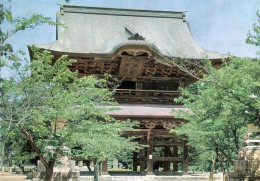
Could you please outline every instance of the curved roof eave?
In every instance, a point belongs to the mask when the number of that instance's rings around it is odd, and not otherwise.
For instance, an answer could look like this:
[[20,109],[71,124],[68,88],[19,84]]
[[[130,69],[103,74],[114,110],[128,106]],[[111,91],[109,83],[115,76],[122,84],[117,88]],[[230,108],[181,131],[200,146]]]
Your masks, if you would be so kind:
[[204,50],[205,54],[200,57],[195,57],[175,56],[170,54],[163,54],[154,44],[150,43],[130,43],[132,44],[127,43],[123,43],[119,44],[112,49],[111,51],[102,53],[98,53],[92,52],[94,53],[80,52],[73,52],[64,50],[61,45],[57,45],[59,44],[58,40],[47,44],[37,45],[35,46],[37,47],[45,50],[49,50],[53,52],[56,52],[56,54],[67,54],[72,56],[83,57],[102,57],[107,58],[116,56],[120,50],[127,49],[142,49],[148,51],[150,51],[154,56],[162,58],[167,58],[188,59],[193,59],[191,60],[198,59],[221,59],[229,57],[227,55],[219,54],[220,53]]

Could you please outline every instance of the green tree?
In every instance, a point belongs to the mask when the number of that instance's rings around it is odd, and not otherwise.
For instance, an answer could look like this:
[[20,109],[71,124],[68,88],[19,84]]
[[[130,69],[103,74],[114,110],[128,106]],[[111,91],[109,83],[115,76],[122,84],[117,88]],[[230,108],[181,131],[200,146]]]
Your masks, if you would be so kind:
[[[120,133],[124,131],[130,130],[134,123],[128,121],[120,122],[114,120],[110,118],[108,119],[99,117],[103,114],[98,113],[98,114],[93,115],[94,117],[90,118],[89,115],[87,120],[83,120],[81,124],[76,124],[77,126],[73,128],[74,132],[69,136],[70,142],[70,147],[77,149],[73,149],[74,155],[80,156],[85,158],[89,157],[94,158],[94,166],[95,164],[94,173],[94,181],[98,180],[98,176],[100,175],[100,168],[101,162],[109,158],[113,158],[118,156],[126,152],[132,151],[135,149],[140,149],[136,142],[132,142],[132,138],[126,138],[122,137]],[[106,121],[95,121],[96,118],[103,120],[108,120]],[[71,126],[75,126],[75,124],[71,125]],[[70,127],[67,129],[71,130]]]
[[[2,118],[1,127],[9,133],[7,137],[12,138],[13,135],[17,141],[21,140],[14,133],[19,129],[29,143],[33,150],[46,168],[44,180],[48,181],[52,179],[54,165],[57,164],[57,158],[64,153],[63,147],[66,146],[72,149],[77,146],[80,146],[80,152],[75,151],[74,154],[86,157],[88,156],[95,157],[98,163],[110,156],[120,151],[135,148],[136,144],[131,142],[130,138],[121,137],[122,131],[131,129],[134,124],[128,121],[124,122],[119,122],[107,116],[105,107],[99,107],[102,105],[111,103],[112,99],[110,98],[111,94],[108,90],[104,88],[106,81],[90,77],[77,78],[77,72],[72,72],[67,68],[76,60],[67,60],[67,56],[62,56],[53,63],[53,56],[47,51],[39,52],[33,45],[31,48],[34,53],[32,63],[19,71],[19,79],[11,77],[3,81],[3,88],[2,103],[3,105],[1,117]],[[61,118],[67,120],[63,126],[59,126],[58,120]],[[52,150],[45,149],[50,146]],[[30,75],[27,70],[30,70]]]
[[[57,24],[51,20],[52,19],[48,17],[44,17],[43,15],[35,13],[31,17],[27,18],[23,17],[13,18],[11,13],[12,12],[7,9],[6,9],[2,6],[1,5],[0,20],[1,25],[7,25],[8,23],[12,25],[13,28],[10,29],[5,32],[1,29],[0,33],[1,35],[0,43],[1,47],[1,51],[0,52],[1,56],[0,63],[0,97],[2,97],[2,84],[5,80],[2,77],[2,68],[13,70],[13,72],[16,72],[19,68],[20,67],[22,62],[27,61],[24,57],[25,53],[23,51],[19,51],[19,54],[14,53],[13,46],[6,41],[12,36],[19,32],[23,32],[24,31],[33,29],[43,24],[56,25],[60,25],[62,24]],[[9,146],[7,142],[1,142],[2,164],[1,162],[2,167],[5,159],[6,159],[6,155],[11,155],[9,154],[8,153],[8,149],[10,153],[12,151],[7,147],[5,146]],[[4,139],[8,134],[11,127],[11,123],[10,121],[8,127],[7,125],[7,130],[2,130],[1,134],[1,138]],[[3,100],[1,98],[0,102],[1,108],[1,115],[5,113],[2,112],[3,105],[1,101]]]
[[[253,124],[260,127],[260,118],[259,114],[260,108],[260,63],[259,59],[248,58],[230,57],[227,61],[223,61],[222,68],[218,69],[214,68],[208,60],[197,63],[197,71],[189,71],[189,68],[179,64],[181,68],[198,81],[186,88],[181,90],[182,96],[176,100],[183,104],[189,111],[179,113],[179,116],[189,121],[188,123],[179,128],[176,132],[179,134],[184,134],[188,135],[190,144],[196,148],[199,155],[207,153],[213,156],[205,159],[209,162],[211,158],[214,165],[214,156],[225,174],[225,167],[233,164],[233,161],[237,159],[238,152],[242,145],[243,137],[246,132],[246,124]],[[255,34],[250,33],[246,42],[259,46],[259,34],[260,20],[257,25],[256,23],[253,28]],[[202,158],[200,155],[198,158]],[[259,18],[259,13],[257,13]]]
[[[254,45],[260,48],[260,16],[259,9],[256,14],[258,18],[257,23],[254,23],[253,26],[253,33],[249,32],[248,35],[247,40],[246,38],[246,43]],[[260,54],[260,51],[258,51],[257,54]]]
[[[234,58],[221,69],[211,69],[210,74],[205,75],[203,79],[185,89],[181,89],[182,95],[178,100],[178,101],[184,104],[184,107],[188,108],[190,112],[182,113],[181,117],[189,121],[188,123],[179,128],[177,132],[180,134],[188,134],[190,145],[194,146],[202,149],[202,155],[204,151],[214,151],[218,159],[222,165],[227,162],[232,165],[234,160],[237,159],[237,154],[240,148],[246,129],[245,130],[247,124],[254,124],[259,127],[259,103],[260,67],[260,63],[258,59],[240,58]],[[222,170],[224,171],[223,165]]]

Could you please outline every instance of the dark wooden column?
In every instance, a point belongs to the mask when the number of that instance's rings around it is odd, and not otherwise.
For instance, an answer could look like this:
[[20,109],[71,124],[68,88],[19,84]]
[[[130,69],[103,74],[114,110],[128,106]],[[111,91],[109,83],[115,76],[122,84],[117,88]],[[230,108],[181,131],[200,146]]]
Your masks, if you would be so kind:
[[[165,157],[169,157],[171,154],[171,152],[170,147],[166,146],[164,148],[164,155]],[[169,171],[170,166],[170,162],[168,161],[164,161],[163,164],[163,171]]]
[[147,142],[149,147],[147,149],[147,175],[153,175],[153,132],[150,130],[147,137]]
[[[173,157],[178,157],[178,146],[176,145],[174,146],[173,147]],[[173,170],[174,172],[178,172],[178,162],[173,162]]]
[[102,162],[102,175],[108,175],[107,164],[107,160],[106,160]]
[[137,171],[138,161],[137,156],[138,158],[138,153],[137,152],[133,152],[133,171]]
[[[141,172],[145,171],[145,148],[144,148],[140,150],[140,170]],[[144,137],[143,138],[142,136],[141,141],[144,141]]]
[[183,144],[183,175],[187,175],[188,173],[188,151],[187,140],[186,139],[187,139],[186,137],[184,141]]

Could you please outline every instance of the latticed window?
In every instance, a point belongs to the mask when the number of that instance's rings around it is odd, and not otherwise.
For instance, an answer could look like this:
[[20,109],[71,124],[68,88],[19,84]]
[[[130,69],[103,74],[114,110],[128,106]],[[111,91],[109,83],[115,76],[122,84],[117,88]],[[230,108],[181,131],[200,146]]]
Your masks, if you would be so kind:
[[137,82],[127,81],[123,81],[119,89],[129,89],[146,90],[155,90],[172,91],[177,91],[179,86],[179,83],[165,82]]

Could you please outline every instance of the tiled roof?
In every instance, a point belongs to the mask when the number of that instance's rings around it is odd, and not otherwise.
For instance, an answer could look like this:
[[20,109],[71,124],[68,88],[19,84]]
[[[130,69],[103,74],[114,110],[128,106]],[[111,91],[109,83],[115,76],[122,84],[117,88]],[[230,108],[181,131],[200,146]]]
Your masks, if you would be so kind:
[[65,24],[68,28],[64,28],[60,26],[57,29],[57,40],[47,44],[37,45],[41,48],[59,52],[69,53],[92,54],[98,54],[105,55],[114,53],[121,47],[127,45],[148,47],[160,56],[174,57],[192,59],[201,59],[205,58],[214,59],[219,59],[224,56],[215,52],[207,51],[200,47],[194,40],[189,29],[188,24],[185,18],[185,12],[141,10],[131,9],[100,8],[98,7],[89,7],[66,5],[60,5],[60,10],[57,14],[57,22]]

